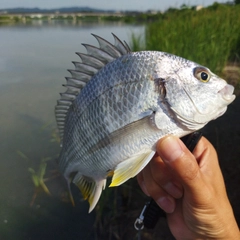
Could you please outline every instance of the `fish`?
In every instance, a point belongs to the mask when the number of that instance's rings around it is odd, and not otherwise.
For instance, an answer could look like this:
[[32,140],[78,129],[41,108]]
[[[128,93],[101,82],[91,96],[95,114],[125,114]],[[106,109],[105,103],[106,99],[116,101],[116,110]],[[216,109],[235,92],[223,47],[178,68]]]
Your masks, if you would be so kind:
[[66,91],[62,93],[55,107],[55,114],[61,140],[61,150],[58,160],[59,169],[67,181],[68,187],[72,181],[80,190],[84,199],[89,201],[89,213],[94,209],[106,184],[106,178],[112,177],[110,187],[118,186],[137,175],[149,162],[156,152],[156,144],[159,139],[170,134],[181,137],[198,130],[205,126],[208,122],[217,118],[224,114],[228,106],[235,98],[234,87],[212,72],[208,68],[194,62],[169,53],[157,51],[146,51],[132,52],[126,42],[121,40],[113,33],[114,42],[113,44],[99,36],[92,34],[96,39],[99,46],[83,44],[86,49],[87,53],[76,53],[80,58],[80,62],[73,62],[75,69],[69,71],[71,76],[66,78]]

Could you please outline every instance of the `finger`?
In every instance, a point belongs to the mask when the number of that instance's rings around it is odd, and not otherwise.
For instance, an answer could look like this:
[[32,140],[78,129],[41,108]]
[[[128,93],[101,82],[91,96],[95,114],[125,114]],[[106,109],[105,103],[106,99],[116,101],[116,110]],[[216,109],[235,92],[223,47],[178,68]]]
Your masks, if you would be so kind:
[[164,211],[168,213],[172,213],[174,211],[175,207],[175,199],[171,196],[158,185],[153,178],[150,167],[150,164],[148,164],[142,172],[142,177],[140,174],[139,180],[141,181],[141,178],[144,180],[141,182],[142,186],[143,191],[148,193]]
[[221,170],[219,164],[217,155],[216,151],[212,145],[206,138],[202,137],[201,141],[199,143],[196,147],[193,153],[198,162],[201,172],[204,177],[205,180],[210,188],[211,184],[216,187],[214,189],[215,193],[220,190],[220,194],[225,188],[225,185]]
[[174,180],[174,176],[173,175],[170,171],[168,167],[158,155],[151,160],[150,164],[150,168],[154,181],[170,195],[175,198],[181,198],[183,194],[183,190],[181,185],[180,185]]
[[165,163],[183,186],[183,187],[193,191],[199,190],[197,189],[202,186],[202,180],[200,175],[199,166],[194,156],[186,147],[180,139],[174,136],[169,136],[164,138],[158,142],[157,147],[157,151]]
[[149,194],[145,185],[144,179],[143,176],[143,171],[141,171],[137,176],[137,180],[139,185],[144,193],[148,196],[150,196],[150,194]]
[[[193,152],[193,154],[195,157],[200,167],[202,167],[207,165],[206,169],[214,169],[219,166],[218,159],[216,151],[210,142],[204,137],[202,137]],[[209,161],[204,161],[207,159],[212,159]]]

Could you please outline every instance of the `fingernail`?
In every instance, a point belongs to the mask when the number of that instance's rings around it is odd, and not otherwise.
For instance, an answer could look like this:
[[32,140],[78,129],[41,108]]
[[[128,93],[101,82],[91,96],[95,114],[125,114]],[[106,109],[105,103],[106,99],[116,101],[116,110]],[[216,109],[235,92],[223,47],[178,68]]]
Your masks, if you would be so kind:
[[168,137],[161,141],[160,142],[158,146],[159,152],[158,154],[164,159],[162,160],[168,161],[170,162],[175,160],[181,156],[183,152],[182,148],[179,142],[180,141],[178,138],[171,136]]
[[175,207],[175,202],[172,198],[168,197],[162,197],[157,200],[157,204],[167,213],[172,213],[174,211]]

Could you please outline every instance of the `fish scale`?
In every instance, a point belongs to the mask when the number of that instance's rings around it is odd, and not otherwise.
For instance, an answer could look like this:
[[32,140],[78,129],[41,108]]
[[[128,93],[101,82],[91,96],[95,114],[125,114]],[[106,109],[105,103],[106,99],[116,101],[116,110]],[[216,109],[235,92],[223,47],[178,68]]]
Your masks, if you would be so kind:
[[[87,50],[87,54],[77,53],[83,62],[74,62],[75,70],[69,70],[72,76],[67,78],[66,92],[62,93],[55,109],[56,117],[62,142],[61,152],[59,158],[59,168],[65,177],[69,185],[72,180],[79,188],[84,198],[89,200],[90,207],[89,212],[95,207],[106,184],[106,178],[113,174],[111,186],[118,186],[139,173],[151,159],[155,153],[156,142],[162,137],[171,134],[181,137],[202,127],[210,121],[222,115],[227,110],[227,105],[234,100],[233,87],[214,74],[207,68],[188,60],[164,52],[146,51],[131,53],[126,43],[121,42],[114,34],[115,45],[110,43],[98,36],[94,35],[99,44],[99,48],[85,44],[83,44]],[[208,77],[207,81],[201,78],[201,73]]]
[[[131,120],[129,120],[129,116],[133,115],[131,107],[135,107],[135,102],[137,102],[137,98],[140,94],[140,92],[135,92],[141,89],[137,87],[139,83],[135,84],[136,80],[130,79],[133,84],[118,85],[119,81],[122,82],[122,79],[127,79],[128,73],[126,68],[125,71],[125,75],[123,72],[118,79],[113,78],[117,75],[116,74],[107,82],[105,87],[104,84],[100,85],[99,86],[99,82],[103,82],[103,77],[104,79],[107,73],[99,73],[100,76],[96,75],[88,85],[90,89],[94,89],[100,93],[104,92],[105,94],[100,95],[97,100],[93,101],[95,96],[93,91],[89,90],[90,94],[86,98],[85,92],[87,93],[87,91],[83,92],[75,99],[74,105],[81,106],[78,112],[78,118],[82,113],[81,120],[76,122],[80,122],[80,126],[75,127],[80,130],[75,134],[78,136],[82,136],[82,132],[91,132],[91,127],[94,126],[94,129],[98,130],[98,125],[95,124],[103,125],[97,120],[100,120],[102,114],[102,119],[104,119],[104,114],[107,103],[111,103],[115,105],[109,107],[116,110],[114,112],[106,111],[110,116],[106,118],[110,120],[102,126],[110,126],[111,122],[118,124],[118,118],[124,119],[122,122],[122,126],[113,126],[112,132],[118,127],[121,128],[124,124],[128,124]],[[107,97],[106,89],[109,85],[112,86],[116,85],[121,87],[114,88],[116,91],[115,95],[117,95],[119,91],[122,96],[129,101],[123,101],[113,102],[111,97]],[[88,112],[95,112],[96,122],[93,117],[92,120],[95,122],[85,125],[90,128],[86,129],[82,129],[84,126],[82,123],[89,121]],[[105,71],[110,75],[110,71],[114,72],[115,67],[117,67],[119,63],[117,61],[113,66],[109,66],[110,70],[108,71],[107,65]],[[80,145],[80,142],[78,142],[79,149],[74,151],[79,151],[80,148],[88,147],[84,144],[87,142],[90,142],[89,139],[82,139],[83,146]],[[73,118],[69,117],[70,122],[65,125],[75,126],[75,124],[72,120]],[[92,136],[99,135],[95,133],[92,133]],[[85,106],[89,107],[85,111]],[[137,120],[135,115],[133,120],[136,120]],[[120,58],[118,61],[123,62]],[[102,101],[105,99],[106,104]],[[130,61],[130,57],[128,57],[128,61]],[[95,82],[95,78],[99,80]],[[112,91],[109,91],[110,95],[111,95]],[[92,101],[92,104],[88,104],[88,103]],[[98,85],[100,89],[98,91]],[[89,85],[92,83],[93,86]],[[127,109],[129,111],[124,111]],[[108,133],[106,131],[106,136]],[[73,150],[71,148],[71,153]],[[89,133],[88,136],[91,136]],[[149,88],[145,88],[146,90]],[[116,112],[121,111],[118,113]],[[78,161],[78,159],[75,160]]]

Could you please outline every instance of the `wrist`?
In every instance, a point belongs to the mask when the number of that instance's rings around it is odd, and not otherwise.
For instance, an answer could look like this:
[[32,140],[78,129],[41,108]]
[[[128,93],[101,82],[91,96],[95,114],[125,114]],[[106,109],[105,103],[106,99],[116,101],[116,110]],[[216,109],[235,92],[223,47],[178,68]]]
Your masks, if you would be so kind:
[[238,226],[236,221],[232,210],[230,206],[230,209],[226,215],[224,217],[223,215],[222,221],[219,221],[216,225],[215,231],[208,231],[208,234],[205,236],[209,236],[209,239],[224,240],[240,240],[240,234]]

